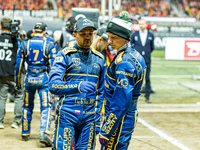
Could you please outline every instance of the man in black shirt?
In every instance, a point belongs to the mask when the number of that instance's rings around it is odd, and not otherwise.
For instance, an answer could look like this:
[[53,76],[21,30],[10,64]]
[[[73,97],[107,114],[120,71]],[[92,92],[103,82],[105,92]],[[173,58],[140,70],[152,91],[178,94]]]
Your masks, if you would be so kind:
[[[14,73],[16,61],[16,57],[17,53],[18,45],[16,37],[15,37],[10,34],[11,24],[11,19],[7,18],[8,17],[3,17],[1,20],[1,30],[2,32],[0,36],[0,129],[4,129],[3,121],[4,123],[5,110],[6,106],[5,108],[9,87],[11,85],[14,89],[15,84],[14,79]],[[18,128],[21,122],[22,104],[23,101],[22,98],[23,97],[22,90],[17,90],[16,88],[15,93],[15,98],[14,103],[15,101],[14,114],[14,118],[13,122],[11,126],[13,128]]]

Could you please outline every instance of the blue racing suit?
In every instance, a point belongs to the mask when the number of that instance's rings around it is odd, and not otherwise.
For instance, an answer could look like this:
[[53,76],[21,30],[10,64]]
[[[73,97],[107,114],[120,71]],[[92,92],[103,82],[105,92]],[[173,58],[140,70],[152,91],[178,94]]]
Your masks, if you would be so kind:
[[[42,39],[44,39],[48,42],[52,43],[58,53],[57,47],[55,44],[55,40],[50,36],[47,34],[45,34],[44,38]],[[48,66],[48,74],[50,71],[50,66]],[[56,55],[54,56],[53,56],[55,59],[57,53],[53,55]]]
[[[75,145],[75,149],[88,150],[88,149],[93,150],[95,142],[95,130],[96,121],[99,122],[100,118],[100,114],[103,101],[103,94],[104,78],[106,70],[106,65],[105,60],[103,55],[97,51],[91,48],[86,52],[80,48],[76,44],[72,47],[67,47],[61,51],[59,51],[57,55],[50,73],[49,82],[49,89],[52,94],[60,95],[60,98],[57,110],[56,128],[54,134],[53,149],[60,150],[66,149],[71,150],[73,141],[74,141]],[[97,88],[96,92],[86,93],[80,91],[79,86],[82,81],[89,81],[97,84]]]
[[47,34],[45,34],[44,38],[46,38],[48,42],[52,42],[54,45],[57,51],[58,51],[57,48],[56,44],[55,46],[55,41],[53,37],[52,37]]
[[50,117],[50,108],[51,106],[49,98],[48,89],[48,76],[47,69],[48,65],[52,65],[57,52],[53,44],[47,41],[44,37],[34,36],[33,38],[27,41],[22,42],[19,50],[17,55],[16,68],[16,74],[15,72],[16,80],[16,86],[20,86],[21,82],[21,75],[22,67],[24,66],[24,62],[26,61],[28,65],[27,72],[25,79],[24,101],[23,105],[22,116],[22,136],[30,135],[31,125],[32,116],[34,105],[34,96],[37,89],[40,99],[41,118],[40,119],[40,132],[44,132],[48,134],[50,133],[50,126],[51,122]]
[[[53,121],[56,115],[55,113],[56,113],[57,100],[57,96],[53,94],[50,93],[50,97],[51,107],[51,119],[53,119]],[[56,49],[57,52],[58,50],[58,49],[56,45],[55,46],[55,41],[54,38],[53,38],[47,34],[46,33],[44,39],[45,37],[47,41],[50,42],[54,45]],[[48,74],[50,71],[50,66],[48,66]],[[56,57],[56,53],[54,57],[53,55],[54,59]]]
[[109,140],[109,145],[106,147],[101,147],[102,150],[124,150],[128,149],[128,147],[131,137],[133,131],[137,121],[138,116],[137,111],[137,107],[138,97],[142,94],[140,92],[145,73],[146,67],[145,62],[142,56],[135,50],[131,47],[127,47],[126,49],[119,51],[117,55],[114,59],[111,64],[108,68],[105,78],[105,86],[104,90],[105,104],[105,115],[106,113],[105,119],[100,131],[100,135],[105,139]]

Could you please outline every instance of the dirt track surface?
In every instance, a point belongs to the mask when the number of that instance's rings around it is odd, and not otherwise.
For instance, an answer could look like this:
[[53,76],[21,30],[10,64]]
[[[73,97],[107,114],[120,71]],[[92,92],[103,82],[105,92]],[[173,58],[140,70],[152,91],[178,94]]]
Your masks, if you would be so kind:
[[[179,149],[186,150],[199,150],[200,144],[199,140],[200,138],[200,132],[199,128],[200,122],[200,112],[191,111],[187,112],[180,112],[176,111],[168,112],[163,111],[159,112],[149,112],[145,111],[145,108],[139,108],[139,118],[149,124],[151,127],[144,126],[139,120],[133,133],[131,142],[128,150],[181,150]],[[39,128],[40,112],[34,112],[31,127],[31,135],[29,141],[21,141],[21,128],[17,129],[13,129],[9,126],[12,124],[13,116],[13,112],[7,112],[5,117],[5,121],[4,123],[5,129],[0,129],[0,140],[1,150],[27,150],[25,149],[34,150],[49,150],[52,148],[46,148],[44,144],[39,143]],[[151,130],[152,127],[166,134],[168,136],[173,138],[179,144],[183,144],[183,148],[179,148],[176,144],[174,146],[173,141],[168,141],[157,133]],[[95,150],[100,150],[100,146],[97,138],[97,144]],[[53,121],[51,127],[51,132],[52,132],[51,136],[52,138],[54,123]]]

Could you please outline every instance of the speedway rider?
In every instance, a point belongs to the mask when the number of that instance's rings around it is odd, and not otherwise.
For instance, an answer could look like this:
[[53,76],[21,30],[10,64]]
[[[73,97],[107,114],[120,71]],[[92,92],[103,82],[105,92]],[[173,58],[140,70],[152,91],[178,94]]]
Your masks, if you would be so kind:
[[103,97],[104,75],[106,71],[106,65],[104,57],[101,53],[91,48],[91,46],[93,39],[93,32],[96,28],[91,20],[85,18],[81,18],[76,22],[73,35],[76,40],[76,44],[71,47],[67,47],[61,51],[59,51],[54,62],[54,64],[50,73],[49,84],[49,89],[51,93],[62,96],[59,101],[57,112],[56,128],[54,133],[53,150],[60,150],[65,149],[72,150],[72,144],[74,140],[75,145],[75,149],[87,150],[88,149],[93,150],[95,143],[95,129],[96,121],[94,120],[101,119],[99,115],[101,111],[100,108],[103,101]]
[[137,102],[141,92],[140,92],[142,84],[144,77],[146,67],[144,59],[130,44],[131,25],[128,12],[122,11],[118,17],[114,18],[108,23],[107,28],[107,33],[109,37],[108,43],[112,46],[113,49],[117,49],[117,55],[111,63],[107,71],[105,78],[104,96],[106,100],[105,105],[105,112],[106,116],[103,124],[99,133],[100,137],[99,139],[102,146],[100,150],[127,150],[131,137],[133,131],[137,121],[138,116],[137,111]]
[[49,137],[51,120],[50,118],[51,106],[49,97],[48,82],[48,75],[47,71],[48,71],[47,67],[52,65],[57,52],[53,44],[45,39],[44,36],[46,32],[46,26],[40,22],[34,26],[35,33],[34,37],[31,39],[22,43],[20,47],[19,51],[17,55],[16,70],[16,85],[20,90],[21,84],[20,86],[21,74],[21,70],[24,65],[25,60],[28,65],[26,78],[25,79],[24,101],[23,105],[22,118],[22,139],[26,141],[29,140],[31,125],[32,116],[34,105],[34,96],[37,89],[40,99],[41,110],[40,127],[40,142],[45,144],[47,146],[51,146],[52,142]]

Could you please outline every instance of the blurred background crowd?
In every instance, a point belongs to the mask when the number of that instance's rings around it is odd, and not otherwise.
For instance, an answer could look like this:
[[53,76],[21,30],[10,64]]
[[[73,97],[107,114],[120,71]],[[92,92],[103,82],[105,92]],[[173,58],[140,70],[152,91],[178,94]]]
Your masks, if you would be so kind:
[[[168,17],[194,17],[198,20],[200,20],[200,1],[198,0],[121,0],[121,6],[119,10],[117,10],[113,9],[113,16],[115,16],[119,14],[122,10],[128,10],[129,14],[132,15],[147,16]],[[58,11],[58,17],[61,18],[67,18],[71,16],[72,14],[72,8],[74,7],[91,8],[99,8],[101,11],[101,0],[47,0],[0,0],[0,9],[3,10],[7,9],[12,11],[13,7],[13,3],[16,3],[16,9],[21,10],[53,10],[53,9]],[[108,9],[109,0],[106,0],[106,6]]]

